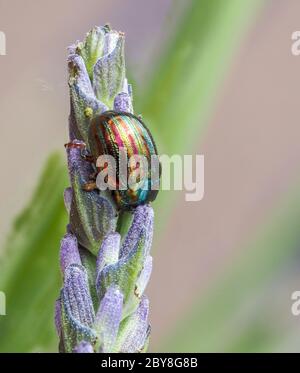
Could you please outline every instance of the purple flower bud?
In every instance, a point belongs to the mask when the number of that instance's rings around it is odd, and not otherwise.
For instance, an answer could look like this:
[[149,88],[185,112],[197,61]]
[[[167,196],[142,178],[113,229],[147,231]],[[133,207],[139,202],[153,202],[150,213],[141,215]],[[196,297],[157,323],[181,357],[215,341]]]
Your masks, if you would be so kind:
[[63,273],[65,272],[67,267],[71,264],[81,264],[81,261],[79,253],[78,248],[77,240],[75,236],[69,233],[64,236],[64,237],[61,242],[60,255],[60,263],[61,269]]
[[71,352],[76,345],[82,340],[90,341],[94,343],[96,339],[95,331],[92,328],[95,316],[92,302],[89,290],[87,275],[83,266],[72,264],[66,268],[65,275],[64,286],[61,293],[62,315],[63,315],[62,320],[64,350],[67,352]]
[[134,212],[134,216],[133,221],[122,246],[120,256],[123,257],[127,255],[141,238],[144,237],[145,241],[146,249],[147,254],[151,246],[153,234],[153,227],[154,213],[152,207],[148,205],[141,205],[136,208]]
[[100,342],[100,352],[112,352],[117,336],[122,314],[123,298],[122,294],[117,287],[111,286],[107,291],[100,304],[100,306],[96,316],[95,323],[95,329],[99,338]]
[[75,353],[94,353],[93,347],[92,346],[89,342],[85,341],[82,341],[77,345],[73,351]]
[[149,326],[148,321],[149,307],[149,303],[148,299],[144,296],[141,300],[139,306],[135,312],[126,319],[123,323],[121,332],[117,342],[118,346],[118,351],[121,352],[132,353],[139,352],[143,351],[145,345],[147,341],[149,334]]
[[120,243],[121,237],[119,233],[115,232],[110,234],[104,239],[98,254],[96,266],[96,274],[98,275],[106,265],[111,264],[113,264],[117,262],[119,257]]
[[94,312],[93,305],[91,300],[86,272],[84,267],[79,265],[72,264],[67,267],[65,274],[65,278],[63,292],[63,300],[65,307],[69,310],[70,316],[77,320],[84,325],[91,327],[94,321]]
[[124,92],[120,92],[115,98],[114,103],[114,110],[118,112],[127,112],[132,113],[133,111],[131,98],[128,93]]

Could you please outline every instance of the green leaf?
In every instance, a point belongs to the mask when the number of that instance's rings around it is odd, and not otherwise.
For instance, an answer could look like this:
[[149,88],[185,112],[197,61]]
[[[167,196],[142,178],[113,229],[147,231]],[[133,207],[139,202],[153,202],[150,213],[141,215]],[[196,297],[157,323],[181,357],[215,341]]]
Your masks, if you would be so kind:
[[43,351],[56,350],[57,339],[55,333],[53,317],[54,311],[54,303],[59,291],[61,280],[59,272],[59,243],[65,231],[67,216],[63,204],[63,191],[67,184],[66,164],[60,154],[54,154],[49,158],[39,183],[28,206],[17,219],[4,249],[1,253],[0,289],[5,292],[7,305],[6,310],[8,315],[0,317],[0,352],[6,352]]

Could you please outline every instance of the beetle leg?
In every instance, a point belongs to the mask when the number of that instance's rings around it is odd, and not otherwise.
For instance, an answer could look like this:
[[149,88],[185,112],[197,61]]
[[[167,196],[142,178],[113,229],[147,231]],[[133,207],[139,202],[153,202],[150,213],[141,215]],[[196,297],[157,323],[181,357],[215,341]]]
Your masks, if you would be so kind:
[[98,188],[97,187],[97,186],[95,181],[91,181],[86,183],[85,183],[82,188],[84,190],[90,192],[88,191],[92,191]]
[[72,148],[81,149],[81,155],[84,160],[91,163],[94,163],[94,157],[87,152],[86,145],[85,143],[81,142],[72,141],[72,142],[67,143],[64,145],[66,149]]
[[67,143],[64,145],[66,149],[67,148],[72,148],[85,149],[86,147],[85,143],[81,142],[72,141],[72,142]]

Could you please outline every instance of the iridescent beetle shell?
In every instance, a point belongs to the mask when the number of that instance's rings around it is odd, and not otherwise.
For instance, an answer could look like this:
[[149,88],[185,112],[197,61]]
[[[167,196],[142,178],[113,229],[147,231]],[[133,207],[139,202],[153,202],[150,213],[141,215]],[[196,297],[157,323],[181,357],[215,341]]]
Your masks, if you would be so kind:
[[[116,190],[112,190],[112,194],[116,203],[119,208],[124,210],[133,208],[139,205],[147,203],[154,200],[158,194],[158,190],[160,174],[160,165],[158,161],[156,145],[150,132],[141,119],[130,113],[109,111],[94,118],[91,122],[89,133],[89,149],[95,165],[99,155],[108,155],[113,156],[116,162]],[[119,167],[120,149],[124,149],[128,159],[133,155],[144,156],[148,165],[147,174],[144,179],[144,184],[135,190],[128,188],[124,190],[119,188],[120,182],[120,172]],[[129,175],[132,171],[132,169],[128,166],[127,171]],[[151,162],[151,158],[156,158],[157,162]],[[156,175],[155,181],[150,177]],[[155,166],[156,170],[152,170]]]

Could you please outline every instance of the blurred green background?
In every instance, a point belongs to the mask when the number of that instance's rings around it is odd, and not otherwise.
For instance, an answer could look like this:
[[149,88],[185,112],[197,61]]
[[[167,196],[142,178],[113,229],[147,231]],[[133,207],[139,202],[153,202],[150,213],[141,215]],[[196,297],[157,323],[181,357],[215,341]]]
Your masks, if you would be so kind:
[[300,320],[291,313],[291,294],[300,288],[300,159],[298,111],[300,92],[300,59],[291,54],[291,33],[300,28],[300,2],[296,0],[153,0],[63,0],[59,2],[0,0],[0,30],[5,32],[7,40],[7,56],[0,56],[1,169],[2,173],[0,188],[1,212],[0,290],[7,294],[7,316],[0,316],[0,352],[20,352],[57,351],[53,320],[53,305],[61,284],[58,263],[59,242],[65,230],[67,215],[63,207],[62,192],[68,184],[63,145],[67,140],[67,120],[69,107],[66,66],[66,46],[83,37],[91,27],[109,22],[112,27],[126,32],[126,53],[128,73],[133,84],[135,112],[143,115],[158,142],[160,153],[175,154],[205,154],[205,198],[199,202],[185,202],[184,192],[162,192],[154,205],[156,213],[155,241],[153,247],[154,269],[147,293],[150,299],[152,328],[151,351],[182,352],[253,352],[300,351]]

